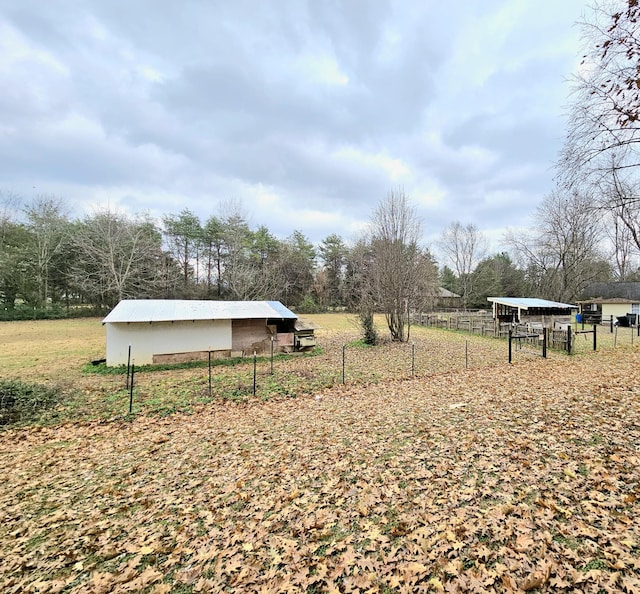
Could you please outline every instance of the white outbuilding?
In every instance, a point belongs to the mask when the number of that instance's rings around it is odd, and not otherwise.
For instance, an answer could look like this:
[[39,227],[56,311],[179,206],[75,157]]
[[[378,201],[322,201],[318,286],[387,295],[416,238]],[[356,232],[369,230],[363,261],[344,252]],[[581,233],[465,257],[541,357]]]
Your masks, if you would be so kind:
[[[274,351],[292,350],[316,345],[313,333],[299,323],[296,314],[277,301],[147,300],[123,300],[104,318],[103,323],[106,327],[106,362],[108,366],[127,365],[130,350],[131,361],[137,365],[170,363],[207,358],[209,353],[215,358],[269,353],[273,347]],[[302,336],[298,336],[297,329],[304,328]]]

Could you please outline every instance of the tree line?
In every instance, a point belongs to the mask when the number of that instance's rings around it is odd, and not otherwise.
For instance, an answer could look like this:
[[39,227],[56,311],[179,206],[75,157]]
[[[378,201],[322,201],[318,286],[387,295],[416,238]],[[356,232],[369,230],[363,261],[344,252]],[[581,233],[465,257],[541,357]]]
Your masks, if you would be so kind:
[[147,216],[102,210],[74,220],[67,215],[63,199],[44,194],[21,206],[17,197],[4,193],[0,213],[0,302],[6,313],[19,306],[42,309],[53,307],[68,309],[78,305],[107,309],[124,298],[274,299],[303,313],[343,307],[361,313],[365,319],[376,311],[385,313],[393,339],[405,339],[410,310],[428,309],[439,304],[441,287],[460,295],[460,308],[486,308],[488,296],[535,296],[568,302],[578,299],[588,282],[639,278],[635,242],[603,241],[606,223],[595,215],[590,198],[573,191],[551,193],[541,204],[527,230],[511,230],[504,235],[504,251],[488,255],[486,238],[474,224],[451,223],[441,234],[436,244],[441,262],[421,243],[423,227],[405,192],[395,189],[382,199],[372,213],[368,231],[354,243],[332,233],[315,245],[298,229],[284,239],[275,237],[264,224],[251,228],[240,204],[225,204],[221,212],[203,220],[188,209],[153,220]]
[[[342,267],[345,250],[340,238],[329,236],[316,248],[298,229],[285,239],[278,239],[264,226],[251,229],[240,208],[230,208],[225,214],[202,221],[188,209],[153,220],[148,216],[101,210],[80,219],[72,219],[66,213],[63,200],[53,196],[38,196],[28,205],[16,209],[17,198],[6,195],[0,216],[0,302],[7,311],[22,303],[38,309],[52,305],[70,306],[80,304],[108,309],[124,298],[274,299],[298,306],[315,297],[323,303],[334,303],[338,298],[335,292],[340,273],[332,274],[332,267]],[[327,257],[321,274],[315,269],[318,255]]]

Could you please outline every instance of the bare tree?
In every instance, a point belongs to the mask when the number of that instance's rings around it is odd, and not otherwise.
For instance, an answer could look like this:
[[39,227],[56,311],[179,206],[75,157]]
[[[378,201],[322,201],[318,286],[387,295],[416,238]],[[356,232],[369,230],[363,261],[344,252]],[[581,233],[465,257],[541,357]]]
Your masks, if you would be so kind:
[[410,204],[403,191],[397,190],[389,193],[385,199],[380,202],[371,218],[368,249],[363,252],[365,256],[362,284],[361,302],[366,307],[373,305],[384,313],[393,340],[404,341],[409,340],[410,330],[410,311],[425,290],[425,284],[437,278],[437,273],[428,267],[435,268],[429,254],[420,247],[421,225],[414,208]]
[[[20,208],[22,201],[20,196],[14,192],[0,189],[0,234],[4,231],[5,227],[10,223],[15,223],[16,214]],[[0,242],[2,239],[2,234],[0,237]]]
[[50,267],[56,256],[62,249],[69,234],[69,222],[64,211],[65,207],[62,199],[56,196],[44,195],[38,195],[25,209],[27,227],[31,234],[28,249],[37,287],[39,305],[46,307],[49,295]]
[[589,17],[581,23],[585,52],[578,72],[573,79],[573,97],[569,110],[569,122],[565,143],[558,165],[561,178],[572,185],[583,185],[587,183],[596,183],[610,172],[611,153],[615,154],[616,167],[620,170],[636,169],[640,164],[638,149],[640,141],[640,89],[638,85],[638,64],[640,60],[640,5],[637,1],[599,0],[594,3]]
[[477,265],[486,255],[488,246],[487,240],[478,228],[473,224],[463,225],[457,221],[452,223],[441,235],[438,245],[447,262],[451,265],[456,274],[458,287],[463,300],[463,306],[466,310],[472,291],[475,278],[472,273]]
[[280,278],[277,274],[262,271],[246,261],[235,265],[233,270],[233,274],[228,277],[227,286],[230,297],[237,300],[253,300],[268,299],[274,296],[281,286]]
[[85,219],[77,228],[74,239],[79,255],[72,273],[75,286],[95,304],[113,306],[122,298],[142,297],[157,292],[165,258],[161,248],[161,237],[159,232],[150,221],[143,219],[133,220],[124,215],[108,211],[102,211]]
[[538,296],[569,303],[578,298],[587,284],[597,280],[607,280],[610,274],[610,267],[604,260],[600,247],[602,232],[601,222],[593,213],[591,197],[583,194],[554,191],[546,197],[536,211],[531,231],[508,232],[504,240],[513,250],[522,268],[526,270],[532,291]]
[[616,160],[612,158],[610,166],[606,176],[601,179],[597,186],[598,193],[594,205],[597,210],[608,212],[617,219],[620,224],[626,228],[626,234],[638,250],[640,247],[640,184],[631,172],[622,170],[616,166]]
[[626,280],[638,267],[638,256],[640,252],[640,199],[640,189],[637,181],[630,172],[624,172],[612,167],[608,176],[602,179],[598,185],[598,191],[594,206],[594,216],[601,218],[604,222],[605,231],[611,245],[611,260],[615,263],[614,274],[618,280]]
[[611,250],[612,260],[615,264],[613,271],[614,277],[619,281],[626,281],[637,272],[639,267],[638,255],[638,249],[633,239],[632,233],[618,213],[610,213],[609,218],[605,226],[607,235],[611,243]]

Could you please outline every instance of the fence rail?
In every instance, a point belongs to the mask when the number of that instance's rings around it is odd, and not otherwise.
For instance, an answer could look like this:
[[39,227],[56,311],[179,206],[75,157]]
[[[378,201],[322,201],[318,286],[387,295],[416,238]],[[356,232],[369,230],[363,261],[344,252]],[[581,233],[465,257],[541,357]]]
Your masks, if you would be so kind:
[[[463,314],[457,313],[417,313],[412,315],[412,323],[428,327],[434,327],[443,328],[451,330],[462,330],[474,334],[484,336],[498,336],[499,328],[495,321],[490,315],[484,314],[470,313]],[[508,328],[506,332],[508,335]]]

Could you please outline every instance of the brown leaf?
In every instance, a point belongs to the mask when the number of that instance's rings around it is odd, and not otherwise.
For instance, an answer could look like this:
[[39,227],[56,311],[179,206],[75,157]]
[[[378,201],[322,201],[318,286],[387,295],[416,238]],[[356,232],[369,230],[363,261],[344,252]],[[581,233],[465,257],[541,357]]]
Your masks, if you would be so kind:
[[544,585],[547,581],[549,576],[548,571],[537,570],[526,577],[523,581],[520,587],[523,591],[528,591],[539,588]]

